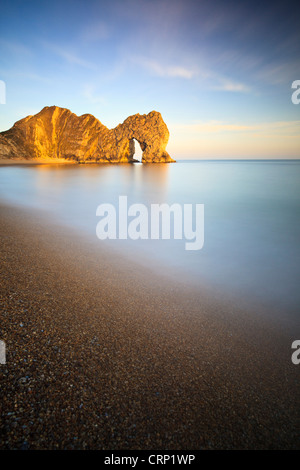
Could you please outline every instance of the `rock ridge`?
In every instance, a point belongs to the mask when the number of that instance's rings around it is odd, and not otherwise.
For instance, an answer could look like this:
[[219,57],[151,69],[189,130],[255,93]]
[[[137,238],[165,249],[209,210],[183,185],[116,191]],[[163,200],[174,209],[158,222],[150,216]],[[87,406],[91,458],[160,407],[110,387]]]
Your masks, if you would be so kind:
[[109,129],[91,114],[86,114],[78,116],[67,109],[54,106],[44,108],[35,115],[26,117],[16,122],[12,128],[0,133],[0,158],[4,159],[47,160],[51,159],[55,160],[63,159],[80,163],[119,163],[134,162],[135,143],[134,139],[138,141],[143,152],[142,163],[168,163],[174,161],[165,150],[169,139],[169,131],[159,112],[155,111],[143,115],[137,114],[128,117],[124,122],[113,129]]

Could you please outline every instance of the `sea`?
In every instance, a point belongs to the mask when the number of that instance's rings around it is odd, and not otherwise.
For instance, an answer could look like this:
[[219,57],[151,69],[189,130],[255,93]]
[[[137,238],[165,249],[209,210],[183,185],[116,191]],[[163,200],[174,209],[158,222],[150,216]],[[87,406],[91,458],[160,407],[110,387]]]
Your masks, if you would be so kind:
[[[0,202],[40,211],[52,222],[67,226],[77,233],[95,240],[100,249],[107,248],[131,261],[148,266],[155,273],[176,278],[196,288],[207,286],[219,297],[226,296],[261,310],[299,324],[300,286],[300,160],[182,160],[172,164],[135,164],[35,165],[12,165],[0,166]],[[142,204],[150,210],[152,204],[189,205],[194,212],[197,204],[203,206],[203,246],[197,250],[186,250],[186,239],[174,239],[172,225],[169,239],[152,239],[149,231],[149,239],[118,239],[112,239],[100,240],[95,232],[100,219],[96,212],[99,205],[110,204],[118,212],[120,196],[126,196],[128,205]],[[128,224],[135,217],[128,216]]]

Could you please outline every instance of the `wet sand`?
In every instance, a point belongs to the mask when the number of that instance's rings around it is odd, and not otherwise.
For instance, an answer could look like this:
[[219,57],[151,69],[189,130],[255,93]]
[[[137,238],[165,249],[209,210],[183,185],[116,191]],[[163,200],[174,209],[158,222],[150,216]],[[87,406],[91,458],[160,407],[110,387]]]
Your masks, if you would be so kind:
[[0,209],[1,243],[1,310],[0,339],[6,342],[7,364],[0,366],[0,449],[142,449],[146,450],[247,449],[299,449],[299,367],[291,363],[291,342],[296,339],[293,327],[285,326],[258,311],[252,312],[203,291],[195,290],[180,280],[173,282],[163,275],[157,276],[151,268],[142,267],[102,248],[98,241],[92,242],[46,220],[34,211],[27,211],[2,205]]

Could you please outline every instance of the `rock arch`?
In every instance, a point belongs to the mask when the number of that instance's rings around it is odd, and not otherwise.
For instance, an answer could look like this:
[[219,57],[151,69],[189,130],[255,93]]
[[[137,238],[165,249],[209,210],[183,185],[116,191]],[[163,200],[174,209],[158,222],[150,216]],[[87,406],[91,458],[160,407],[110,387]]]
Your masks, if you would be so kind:
[[159,112],[153,111],[148,114],[129,116],[124,122],[113,129],[109,129],[93,116],[89,114],[78,116],[67,109],[52,106],[46,107],[36,115],[27,117],[17,122],[10,130],[0,133],[0,157],[13,158],[18,156],[29,159],[36,158],[42,159],[57,158],[70,160],[81,163],[90,162],[107,162],[117,163],[134,161],[134,138],[138,141],[143,152],[142,157],[142,163],[166,163],[174,161],[165,150],[169,139],[169,131]]
[[[133,138],[131,139],[130,140],[130,152],[132,153],[134,161],[141,162],[142,162],[142,159],[143,153],[146,147],[146,144],[144,143],[140,143],[137,139]],[[142,151],[142,155],[141,153]]]
[[134,157],[134,148],[132,139],[136,139],[139,143],[143,152],[142,161],[144,163],[167,162],[174,162],[165,150],[169,139],[169,131],[162,118],[161,114],[155,111],[153,111],[146,115],[142,115],[138,114],[128,117],[123,123],[119,125],[113,130],[117,144],[115,156],[116,161],[125,161],[133,161]]

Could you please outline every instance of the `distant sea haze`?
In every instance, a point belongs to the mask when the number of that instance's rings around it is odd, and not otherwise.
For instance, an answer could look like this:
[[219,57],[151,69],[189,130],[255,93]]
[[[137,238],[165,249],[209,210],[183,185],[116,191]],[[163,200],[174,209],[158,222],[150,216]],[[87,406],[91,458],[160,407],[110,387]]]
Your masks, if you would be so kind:
[[[2,201],[17,205],[41,210],[53,221],[66,225],[90,238],[97,240],[99,247],[107,247],[133,260],[150,265],[160,273],[168,273],[196,286],[208,285],[220,296],[224,295],[263,307],[289,321],[299,322],[298,315],[299,306],[300,256],[300,161],[294,160],[237,161],[233,160],[207,161],[179,161],[173,165],[56,165],[0,166],[0,196]],[[98,240],[96,234],[97,219],[96,210],[101,203],[117,206],[122,195],[127,197],[128,205],[142,204],[149,208],[153,204],[201,204],[205,206],[204,227],[205,243],[200,251],[188,251],[183,248],[185,239],[153,239]]]

